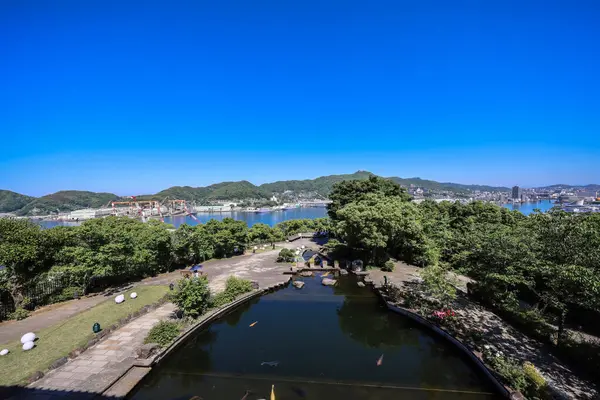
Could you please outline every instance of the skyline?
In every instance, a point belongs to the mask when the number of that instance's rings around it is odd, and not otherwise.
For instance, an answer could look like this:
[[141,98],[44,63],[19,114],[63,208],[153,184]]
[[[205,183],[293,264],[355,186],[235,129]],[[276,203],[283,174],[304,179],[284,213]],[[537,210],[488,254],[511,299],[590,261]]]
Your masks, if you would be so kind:
[[367,170],[382,176],[419,177],[436,181],[501,186],[537,187],[561,183],[580,185],[599,183],[600,127],[600,79],[595,71],[600,70],[600,2],[537,1],[373,2],[338,1],[291,4],[269,1],[219,3],[180,1],[165,4],[134,1],[112,2],[66,0],[53,4],[34,1],[8,1],[0,3],[0,32],[3,61],[0,65],[0,189],[38,196],[62,190],[86,190],[124,195],[153,193],[171,186],[204,186],[224,181],[247,180],[255,184]]

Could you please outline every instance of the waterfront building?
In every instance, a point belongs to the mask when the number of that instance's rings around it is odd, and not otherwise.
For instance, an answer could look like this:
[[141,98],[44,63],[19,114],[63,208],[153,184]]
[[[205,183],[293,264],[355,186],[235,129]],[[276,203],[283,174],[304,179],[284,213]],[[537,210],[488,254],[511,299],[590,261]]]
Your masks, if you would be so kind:
[[103,209],[84,209],[72,211],[69,215],[69,218],[73,220],[83,220],[103,217],[106,216],[111,215],[113,209],[109,208]]
[[518,200],[520,201],[522,197],[522,189],[518,186],[514,186],[512,189],[512,199],[514,200]]

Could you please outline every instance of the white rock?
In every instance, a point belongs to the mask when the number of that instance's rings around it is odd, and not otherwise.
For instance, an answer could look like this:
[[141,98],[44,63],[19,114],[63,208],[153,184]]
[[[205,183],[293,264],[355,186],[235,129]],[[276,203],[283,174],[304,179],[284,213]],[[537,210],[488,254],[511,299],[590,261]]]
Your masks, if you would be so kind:
[[36,337],[35,333],[31,332],[24,334],[21,338],[21,343],[32,342],[36,339]]
[[9,353],[9,350],[8,349],[4,349],[0,351],[0,356],[3,356]]
[[28,341],[24,343],[22,347],[23,350],[27,351],[33,348],[35,345],[33,341]]
[[130,298],[134,299],[137,298],[137,294],[138,293],[134,292],[130,294]]
[[123,303],[125,299],[123,294],[119,295],[115,297],[115,302],[118,304]]

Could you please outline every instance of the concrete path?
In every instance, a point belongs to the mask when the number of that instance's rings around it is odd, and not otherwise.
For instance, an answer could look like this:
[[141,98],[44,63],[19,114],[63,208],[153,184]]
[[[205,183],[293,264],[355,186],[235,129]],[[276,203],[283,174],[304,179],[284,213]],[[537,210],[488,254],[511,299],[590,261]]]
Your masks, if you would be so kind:
[[111,333],[106,339],[87,350],[82,354],[58,368],[50,372],[41,379],[31,384],[28,388],[62,391],[72,391],[90,393],[101,393],[131,367],[136,357],[136,349],[140,347],[150,329],[161,320],[170,318],[175,310],[175,306],[169,303],[155,310],[132,321],[116,331]]

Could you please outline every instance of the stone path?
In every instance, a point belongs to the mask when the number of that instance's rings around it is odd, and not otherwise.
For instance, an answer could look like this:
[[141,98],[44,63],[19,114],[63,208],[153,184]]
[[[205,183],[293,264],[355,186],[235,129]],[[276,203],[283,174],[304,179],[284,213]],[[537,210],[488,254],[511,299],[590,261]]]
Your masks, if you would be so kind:
[[[109,335],[108,338],[93,346],[77,357],[64,365],[50,372],[41,379],[31,384],[29,388],[45,390],[70,391],[93,393],[101,393],[131,367],[136,357],[136,349],[141,346],[149,330],[157,323],[172,316],[176,306],[172,304],[166,304],[153,311],[134,320]],[[57,398],[64,394],[58,393]]]

